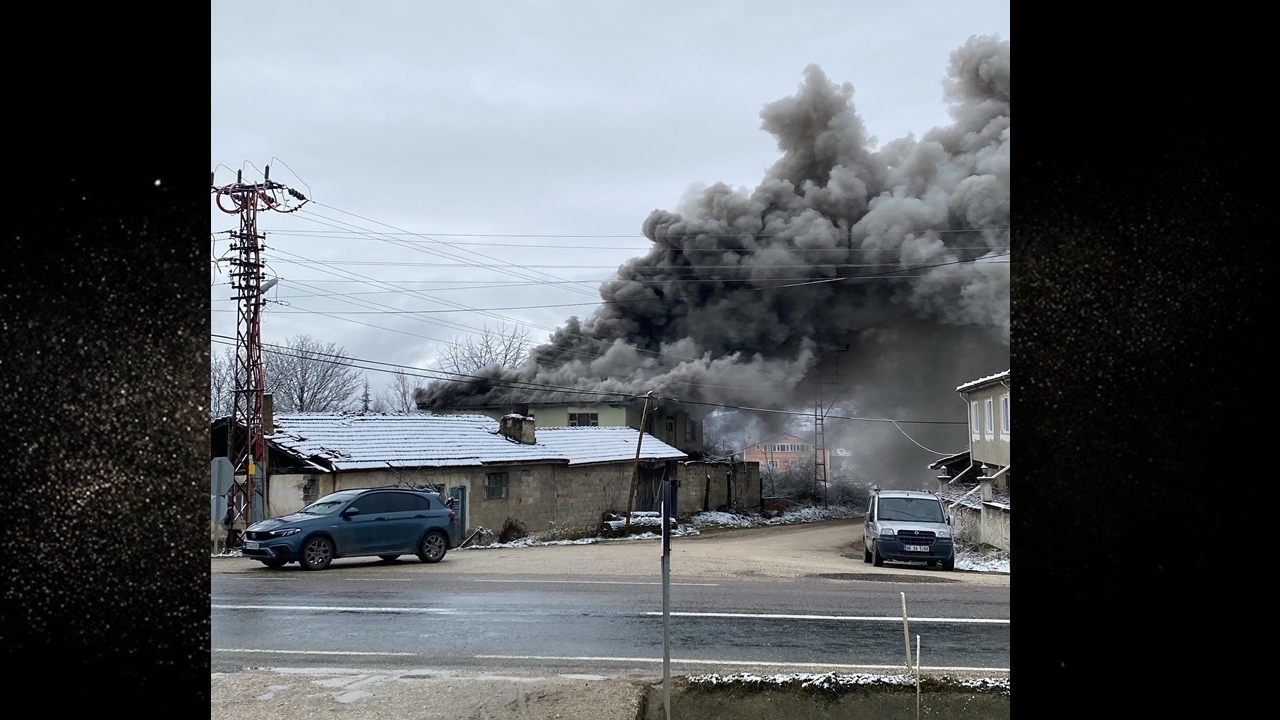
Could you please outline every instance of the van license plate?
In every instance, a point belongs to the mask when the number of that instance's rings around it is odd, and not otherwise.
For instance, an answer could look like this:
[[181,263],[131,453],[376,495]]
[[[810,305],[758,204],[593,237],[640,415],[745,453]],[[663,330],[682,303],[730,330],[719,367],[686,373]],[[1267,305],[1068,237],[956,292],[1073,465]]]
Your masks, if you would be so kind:
[[255,541],[246,541],[244,544],[244,548],[250,550],[255,550],[259,549],[259,542]]
[[929,550],[928,546],[912,545],[904,545],[904,551],[927,552]]

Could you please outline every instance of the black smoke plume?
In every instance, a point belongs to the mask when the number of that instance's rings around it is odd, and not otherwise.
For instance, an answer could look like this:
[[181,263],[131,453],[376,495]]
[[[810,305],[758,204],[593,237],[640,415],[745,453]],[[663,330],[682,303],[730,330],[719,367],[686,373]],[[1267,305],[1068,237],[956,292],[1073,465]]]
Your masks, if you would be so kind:
[[[604,304],[586,319],[571,318],[519,368],[481,371],[491,382],[436,381],[415,395],[422,408],[510,407],[523,402],[589,403],[593,398],[535,386],[551,386],[595,393],[653,394],[685,401],[811,411],[815,395],[834,396],[836,372],[846,388],[845,411],[910,419],[916,417],[965,420],[954,385],[1007,368],[1009,335],[1009,170],[1010,95],[1009,42],[975,36],[953,53],[943,88],[954,123],[876,147],[854,109],[852,85],[832,83],[817,65],[807,67],[797,93],[763,107],[761,127],[775,137],[782,155],[753,191],[736,190],[719,182],[686,199],[677,212],[654,210],[641,226],[652,247],[646,255],[627,262],[599,289]],[[964,449],[964,430],[952,430],[944,450]]]

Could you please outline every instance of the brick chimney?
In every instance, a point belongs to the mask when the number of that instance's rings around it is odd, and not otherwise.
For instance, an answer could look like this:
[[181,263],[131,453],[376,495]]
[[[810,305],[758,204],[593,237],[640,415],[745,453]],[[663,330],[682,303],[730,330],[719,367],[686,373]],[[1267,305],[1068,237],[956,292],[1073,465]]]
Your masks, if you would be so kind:
[[520,443],[532,445],[536,443],[535,420],[522,414],[513,413],[503,416],[500,420],[499,430],[501,434]]

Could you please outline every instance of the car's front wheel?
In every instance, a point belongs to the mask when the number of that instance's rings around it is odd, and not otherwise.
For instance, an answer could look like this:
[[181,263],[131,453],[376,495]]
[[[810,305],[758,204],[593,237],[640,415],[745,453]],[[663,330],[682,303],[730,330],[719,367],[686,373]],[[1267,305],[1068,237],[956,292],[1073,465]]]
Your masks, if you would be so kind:
[[955,560],[953,556],[942,561],[942,569],[946,571],[953,571],[955,567]]
[[308,540],[302,550],[300,563],[305,570],[323,570],[329,566],[334,556],[334,548],[332,542],[326,538],[317,536]]
[[421,541],[417,555],[422,562],[427,563],[437,563],[443,559],[448,549],[448,543],[444,534],[438,531],[431,531],[426,534]]
[[878,548],[873,543],[872,554],[872,559],[874,567],[883,567],[884,563],[884,559],[882,555],[878,552]]
[[871,563],[873,559],[871,551],[864,546],[864,563]]

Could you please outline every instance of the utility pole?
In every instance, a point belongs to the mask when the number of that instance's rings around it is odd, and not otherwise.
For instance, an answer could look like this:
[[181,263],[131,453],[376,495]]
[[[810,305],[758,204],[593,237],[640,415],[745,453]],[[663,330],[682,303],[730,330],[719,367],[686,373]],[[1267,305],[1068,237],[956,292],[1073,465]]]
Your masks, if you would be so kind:
[[[262,182],[245,183],[242,171],[238,171],[235,183],[219,186],[215,181],[215,173],[211,173],[211,193],[215,195],[215,203],[222,212],[240,217],[238,230],[228,231],[232,241],[230,250],[235,253],[230,259],[232,296],[237,302],[236,360],[234,367],[233,412],[228,432],[228,453],[233,469],[233,479],[243,474],[243,481],[234,481],[232,494],[237,501],[233,508],[233,526],[243,523],[244,528],[253,523],[253,498],[255,493],[263,494],[255,479],[265,474],[265,468],[260,467],[264,451],[263,428],[263,399],[265,390],[261,338],[261,315],[264,304],[263,293],[273,282],[264,287],[262,254],[264,235],[258,231],[258,214],[263,211],[294,212],[308,201],[302,193],[269,179],[270,167],[266,165]],[[298,200],[297,204],[290,204],[289,197]]]
[[827,488],[827,471],[824,452],[825,444],[825,436],[824,425],[825,415],[821,395],[821,381],[819,377],[818,384],[818,391],[815,401],[815,460],[814,464],[815,482],[815,489],[820,483],[823,490],[824,502],[824,507],[829,507]]
[[645,403],[639,429],[633,474],[628,500],[628,508],[624,528],[624,536],[629,536],[632,512],[634,507],[634,501],[639,475],[639,464],[642,447],[643,437],[646,431],[646,427],[652,394],[652,390],[645,395]]
[[[822,383],[820,370],[816,381],[817,389],[815,400],[815,459],[814,463],[815,485],[822,483],[825,509],[829,507],[828,470],[827,465],[828,455],[825,442],[825,418],[834,406],[842,391],[839,382],[839,360],[835,364],[835,394],[830,405],[823,409],[822,398]],[[850,350],[850,345],[846,345],[835,352],[846,352]]]

